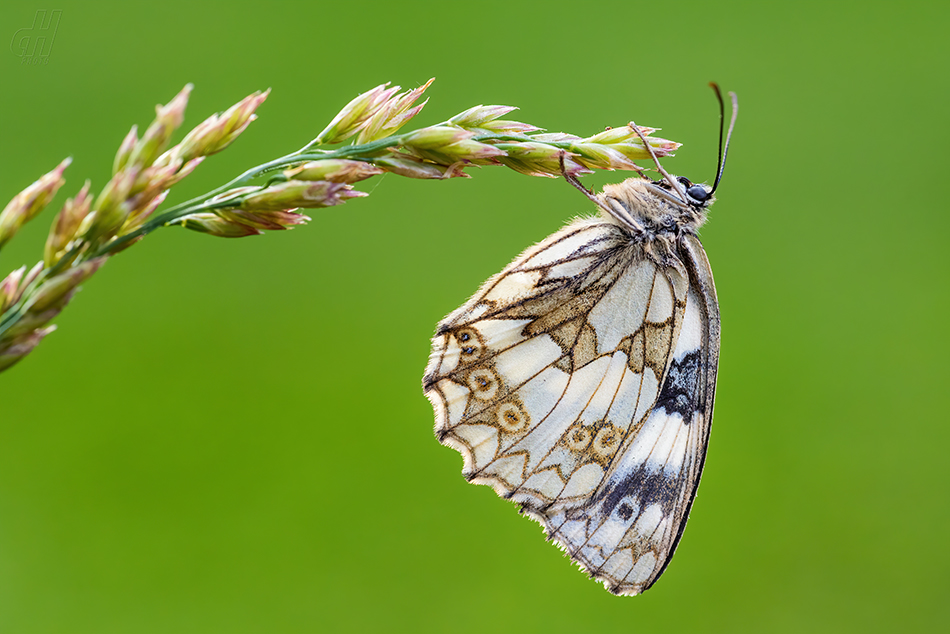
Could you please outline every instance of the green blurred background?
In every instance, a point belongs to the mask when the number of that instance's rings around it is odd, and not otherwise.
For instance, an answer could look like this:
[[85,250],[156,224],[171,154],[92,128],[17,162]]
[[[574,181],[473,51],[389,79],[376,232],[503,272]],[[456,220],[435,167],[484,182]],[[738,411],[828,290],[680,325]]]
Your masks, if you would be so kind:
[[[950,512],[948,508],[948,206],[945,186],[950,5],[942,2],[758,3],[515,2],[87,3],[37,4],[17,1],[0,4],[0,40],[5,44],[43,8],[64,11],[47,66],[23,66],[10,48],[0,48],[0,204],[69,155],[75,158],[55,207],[88,177],[98,189],[108,178],[115,149],[133,122],[141,126],[188,81],[195,84],[186,123],[192,125],[257,89],[274,88],[245,137],[177,187],[173,202],[204,192],[252,165],[301,147],[354,95],[387,80],[412,88],[435,76],[419,125],[433,124],[477,103],[517,104],[519,120],[584,135],[633,119],[685,144],[667,169],[702,181],[714,175],[718,120],[710,79],[740,94],[741,112],[719,200],[702,235],[717,279],[724,328],[716,418],[703,484],[678,554],[659,583],[643,597],[617,599],[579,572],[511,505],[460,477],[461,457],[432,438],[432,411],[419,388],[434,324],[524,248],[591,206],[565,183],[493,168],[443,183],[387,177],[362,184],[372,197],[316,213],[309,227],[231,242],[167,228],[109,262],[58,319],[60,329],[0,381],[0,626],[3,632],[931,632],[950,624]],[[3,250],[2,273],[39,258],[52,209]],[[627,174],[598,173],[585,181],[598,188]]]

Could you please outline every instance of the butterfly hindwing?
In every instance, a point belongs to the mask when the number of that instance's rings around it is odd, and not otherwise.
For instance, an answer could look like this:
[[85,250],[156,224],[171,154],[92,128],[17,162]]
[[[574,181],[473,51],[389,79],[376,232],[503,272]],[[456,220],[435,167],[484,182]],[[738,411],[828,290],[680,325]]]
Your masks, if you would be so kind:
[[694,280],[693,261],[655,263],[616,223],[582,218],[526,251],[438,325],[423,386],[436,411],[436,432],[440,441],[460,451],[466,461],[462,472],[472,482],[492,485],[498,494],[521,504],[576,561],[615,592],[633,594],[650,586],[672,554],[698,481],[708,430],[703,400],[708,359],[703,356],[709,312]]
[[718,311],[711,321],[704,296],[694,287],[690,287],[683,325],[664,381],[655,404],[643,424],[620,451],[612,470],[586,507],[547,513],[544,522],[552,536],[574,559],[616,594],[636,594],[650,587],[664,570],[682,533],[701,473],[711,420],[713,394],[709,389],[710,378],[714,384],[718,346],[714,356],[709,354],[708,337],[712,320],[718,332]]

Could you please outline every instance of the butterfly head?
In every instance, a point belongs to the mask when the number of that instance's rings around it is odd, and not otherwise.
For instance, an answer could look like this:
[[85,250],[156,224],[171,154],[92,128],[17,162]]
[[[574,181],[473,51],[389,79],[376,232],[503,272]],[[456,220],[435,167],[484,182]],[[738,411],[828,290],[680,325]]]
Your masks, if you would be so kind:
[[[711,83],[720,104],[720,125],[718,161],[715,182],[711,187],[704,184],[695,184],[685,177],[670,175],[662,166],[642,131],[632,121],[629,125],[638,135],[653,159],[662,178],[657,180],[641,178],[627,180],[613,191],[605,188],[605,196],[617,199],[624,211],[618,214],[616,208],[604,208],[608,213],[621,223],[633,229],[635,233],[648,236],[652,233],[667,233],[671,231],[695,230],[705,222],[708,207],[715,201],[714,194],[721,180],[731,137],[738,111],[738,102],[735,93],[729,93],[732,103],[732,115],[728,131],[723,142],[724,122],[724,103],[718,85]],[[624,191],[627,196],[617,196]]]
[[711,83],[720,105],[720,123],[718,161],[715,181],[712,187],[701,184],[695,184],[685,177],[669,175],[662,167],[653,151],[639,130],[635,128],[655,162],[658,170],[663,175],[662,179],[650,182],[647,186],[654,194],[666,200],[675,206],[694,212],[701,212],[715,201],[713,195],[721,180],[728,150],[738,111],[738,103],[735,93],[729,92],[733,108],[731,122],[723,143],[724,121],[724,112],[725,106],[718,84]]
[[[648,190],[665,199],[675,206],[683,208],[691,208],[695,210],[704,209],[714,202],[713,188],[704,184],[691,182],[688,178],[681,176],[670,176],[670,180],[662,179],[645,183]],[[675,182],[676,188],[670,181]]]
[[604,212],[605,217],[625,228],[637,239],[648,240],[659,238],[667,240],[683,231],[694,232],[705,222],[708,208],[715,200],[714,193],[720,183],[731,137],[738,111],[738,103],[735,93],[729,93],[732,103],[732,118],[724,141],[724,102],[718,86],[712,83],[720,105],[720,140],[715,182],[711,187],[705,184],[692,182],[684,177],[671,175],[663,167],[643,131],[632,121],[628,124],[630,129],[637,134],[653,160],[662,178],[657,180],[641,177],[628,179],[622,183],[606,186],[601,194],[595,196],[580,184],[576,177],[565,172],[562,156],[562,172],[566,180],[590,198]]

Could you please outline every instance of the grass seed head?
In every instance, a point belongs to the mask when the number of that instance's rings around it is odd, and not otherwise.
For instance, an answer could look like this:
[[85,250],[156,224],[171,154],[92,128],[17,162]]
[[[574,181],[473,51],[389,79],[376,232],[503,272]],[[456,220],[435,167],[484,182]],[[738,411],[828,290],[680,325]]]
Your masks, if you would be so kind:
[[166,148],[174,131],[182,124],[189,95],[193,87],[192,84],[187,84],[166,106],[156,105],[156,117],[146,130],[142,137],[136,143],[123,167],[130,165],[140,169],[150,167]]
[[208,212],[199,212],[182,217],[176,223],[187,229],[219,237],[233,238],[254,235],[259,235],[263,232],[248,225],[227,220],[214,213]]
[[76,239],[83,221],[90,212],[92,198],[89,190],[91,184],[88,179],[82,188],[74,197],[67,200],[59,213],[54,220],[44,248],[44,261],[47,267],[54,266],[67,251],[71,242]]
[[383,170],[376,166],[367,162],[345,159],[328,159],[308,162],[283,172],[286,177],[293,180],[310,181],[322,180],[340,183],[354,183],[371,177],[383,173]]
[[0,213],[0,247],[10,240],[19,230],[23,225],[31,220],[48,206],[61,186],[66,182],[62,175],[71,162],[71,158],[66,158],[58,166],[33,183],[14,197]]

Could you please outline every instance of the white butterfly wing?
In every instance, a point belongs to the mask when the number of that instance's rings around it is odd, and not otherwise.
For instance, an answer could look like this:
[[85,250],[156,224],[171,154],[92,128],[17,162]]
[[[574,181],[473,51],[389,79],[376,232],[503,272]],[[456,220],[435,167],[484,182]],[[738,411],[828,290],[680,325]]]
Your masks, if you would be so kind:
[[[436,436],[464,456],[463,474],[472,482],[491,485],[499,495],[521,503],[524,511],[539,520],[571,557],[614,592],[632,595],[647,588],[661,574],[680,536],[701,471],[711,417],[712,398],[708,374],[714,386],[718,343],[718,311],[697,280],[695,249],[703,251],[694,237],[682,243],[687,265],[671,262],[658,267],[619,225],[599,219],[580,219],[529,249],[438,325],[423,385],[436,413]],[[710,357],[710,322],[716,323],[715,354]],[[703,253],[703,279],[713,282]]]

